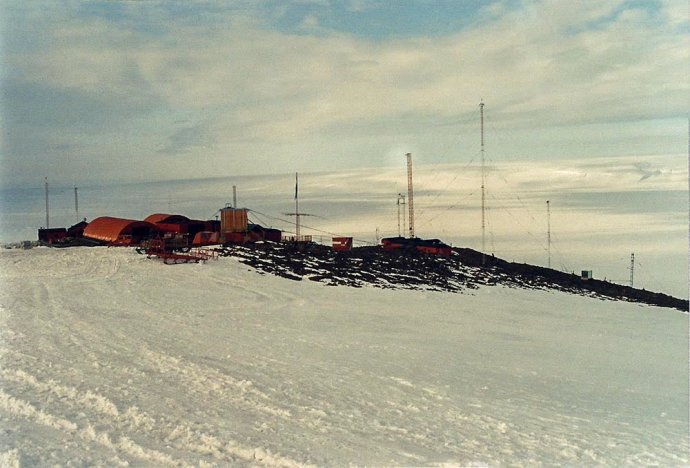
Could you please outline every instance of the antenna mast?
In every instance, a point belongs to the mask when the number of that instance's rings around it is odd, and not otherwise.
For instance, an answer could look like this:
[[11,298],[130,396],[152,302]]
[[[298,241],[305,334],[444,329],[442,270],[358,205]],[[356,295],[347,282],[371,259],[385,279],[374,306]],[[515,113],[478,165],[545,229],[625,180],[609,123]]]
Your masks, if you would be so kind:
[[414,213],[413,192],[412,169],[412,157],[411,153],[406,153],[407,161],[408,188],[408,198],[409,220],[409,237],[411,238],[415,237],[414,226]]
[[404,208],[402,208],[402,214],[403,218],[402,229],[401,228],[401,205],[406,205],[405,199],[405,195],[399,193],[397,201],[398,231],[398,237],[402,237],[402,232],[406,229],[405,224],[406,226],[406,220],[405,215]]
[[486,249],[485,247],[486,243],[485,234],[485,159],[484,136],[484,104],[482,100],[479,105],[480,109],[480,117],[481,139],[481,212],[482,248],[482,266],[485,262],[485,257],[484,257]]
[[75,186],[74,189],[75,210],[77,220],[79,220],[80,219],[79,214],[78,195],[78,187]]
[[551,224],[550,205],[550,201],[548,200],[546,201],[547,207],[547,233],[548,255],[548,268],[551,268]]
[[46,216],[46,229],[50,228],[49,223],[49,188],[48,179],[49,178],[45,177],[45,196]]
[[407,216],[405,210],[406,203],[406,199],[405,195],[400,194],[401,198],[402,198],[401,205],[403,205],[402,214],[402,231],[401,236],[406,231],[407,221]]
[[299,241],[300,235],[300,217],[301,213],[299,212],[298,193],[298,174],[296,171],[295,178],[295,215],[294,213],[296,220],[296,236]]
[[[285,215],[291,216],[295,216],[296,220],[296,231],[295,242],[301,242],[305,240],[301,236],[301,225],[300,221],[302,216],[314,216],[306,213],[301,213],[299,210],[298,187],[298,172],[295,175],[295,197],[294,195],[295,203],[295,213],[285,213]],[[310,240],[305,237],[305,239]]]
[[631,252],[630,271],[630,288],[634,287],[634,272],[635,254]]

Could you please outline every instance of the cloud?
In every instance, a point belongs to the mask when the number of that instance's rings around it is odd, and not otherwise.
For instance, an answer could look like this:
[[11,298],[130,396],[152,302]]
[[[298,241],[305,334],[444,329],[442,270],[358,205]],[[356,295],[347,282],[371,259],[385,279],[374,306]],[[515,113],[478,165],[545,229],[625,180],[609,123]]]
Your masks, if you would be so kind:
[[367,11],[381,6],[379,2],[372,0],[349,0],[345,3],[347,3],[347,8],[351,11],[358,13],[363,13]]
[[[28,47],[13,41],[3,57],[11,78],[4,87],[3,114],[9,122],[23,122],[20,132],[5,135],[4,149],[19,148],[40,127],[48,146],[64,143],[67,128],[88,154],[133,152],[132,157],[149,162],[167,161],[165,172],[148,176],[168,178],[185,173],[185,168],[171,164],[165,153],[197,157],[207,171],[241,172],[315,170],[386,164],[393,149],[412,148],[422,161],[445,162],[448,154],[477,151],[477,103],[484,97],[493,154],[574,156],[590,153],[623,154],[680,148],[674,135],[685,118],[688,87],[684,74],[689,56],[684,36],[673,29],[679,27],[677,3],[665,3],[662,9],[637,8],[624,1],[569,4],[550,1],[496,2],[478,13],[480,20],[445,36],[418,35],[371,38],[325,29],[320,16],[336,11],[331,3],[300,5],[302,31],[275,28],[279,12],[252,2],[239,2],[230,7],[202,5],[174,8],[165,3],[127,2],[88,11],[49,9],[44,15],[36,8],[17,13],[31,33],[41,30]],[[352,1],[347,7],[361,15],[361,4]],[[190,126],[176,123],[180,115],[189,116]],[[447,149],[459,138],[463,149]],[[123,167],[122,177],[136,176]],[[12,150],[4,158],[21,157]]]
[[160,149],[158,153],[169,154],[178,154],[183,153],[188,154],[195,149],[202,149],[207,148],[213,144],[213,137],[209,137],[207,131],[209,123],[203,122],[196,125],[190,126],[185,126],[176,130],[173,134],[169,136],[167,145]]

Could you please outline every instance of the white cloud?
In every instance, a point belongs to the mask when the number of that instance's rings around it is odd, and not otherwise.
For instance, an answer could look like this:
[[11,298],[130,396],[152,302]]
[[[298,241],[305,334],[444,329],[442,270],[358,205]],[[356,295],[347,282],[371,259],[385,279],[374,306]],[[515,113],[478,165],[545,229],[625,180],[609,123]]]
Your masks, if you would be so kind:
[[315,15],[311,14],[311,15],[306,16],[302,22],[301,27],[302,29],[307,30],[315,30],[320,28],[320,23],[318,17]]
[[347,8],[351,11],[359,13],[363,13],[369,10],[379,7],[381,2],[376,0],[347,0]]
[[661,0],[662,9],[669,24],[675,27],[685,27],[687,29],[690,24],[690,7],[686,0]]
[[[624,2],[590,2],[530,1],[515,11],[494,3],[492,19],[451,36],[373,41],[334,33],[318,37],[273,31],[243,10],[209,24],[178,21],[161,15],[161,21],[170,21],[164,34],[128,28],[97,18],[62,18],[44,25],[52,47],[27,53],[10,53],[6,59],[28,81],[63,89],[74,89],[119,102],[126,98],[136,102],[156,96],[148,118],[141,122],[134,139],[141,145],[131,149],[144,159],[184,135],[171,116],[185,114],[189,119],[187,134],[197,128],[204,145],[189,145],[190,156],[201,158],[214,170],[241,156],[251,163],[236,159],[233,169],[247,173],[267,170],[282,171],[300,163],[310,168],[345,167],[370,162],[373,154],[383,162],[390,148],[439,142],[445,132],[460,132],[473,142],[477,119],[467,120],[483,97],[494,126],[515,132],[519,129],[537,136],[561,131],[565,141],[574,126],[677,117],[686,113],[688,85],[684,75],[690,55],[685,38],[668,30],[668,25],[649,20],[644,10],[630,10],[614,16]],[[156,10],[145,3],[129,6],[155,23]],[[438,127],[446,121],[469,122],[467,128]],[[309,15],[303,26],[319,30],[318,18]],[[678,18],[677,4],[668,4],[667,17]],[[437,144],[426,148],[429,154],[442,151]],[[618,148],[618,154],[631,153],[631,148]],[[177,175],[184,170],[166,167]]]

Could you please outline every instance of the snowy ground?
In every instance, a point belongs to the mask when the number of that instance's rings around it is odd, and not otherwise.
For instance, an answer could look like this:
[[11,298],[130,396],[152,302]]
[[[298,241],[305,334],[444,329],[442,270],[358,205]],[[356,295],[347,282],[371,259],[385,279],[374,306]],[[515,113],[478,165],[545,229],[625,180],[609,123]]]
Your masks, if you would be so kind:
[[485,463],[491,465],[588,464],[688,465],[688,315],[669,309],[593,299],[554,292],[485,287],[463,294],[339,287],[262,275],[228,257],[202,265],[167,266],[125,249],[42,249],[0,252],[0,465],[157,465],[417,465]]

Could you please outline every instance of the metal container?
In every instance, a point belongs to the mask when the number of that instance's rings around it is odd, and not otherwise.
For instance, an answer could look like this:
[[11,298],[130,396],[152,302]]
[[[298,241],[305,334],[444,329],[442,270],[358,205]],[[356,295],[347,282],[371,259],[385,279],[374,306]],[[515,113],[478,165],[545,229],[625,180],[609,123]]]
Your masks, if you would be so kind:
[[221,216],[221,233],[236,232],[247,232],[248,226],[247,209],[224,208],[220,210]]

